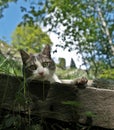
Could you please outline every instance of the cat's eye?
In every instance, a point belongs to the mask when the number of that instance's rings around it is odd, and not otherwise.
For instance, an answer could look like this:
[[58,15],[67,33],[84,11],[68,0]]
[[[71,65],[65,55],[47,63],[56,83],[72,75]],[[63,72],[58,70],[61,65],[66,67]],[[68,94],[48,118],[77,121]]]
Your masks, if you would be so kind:
[[36,70],[37,68],[37,66],[36,65],[32,65],[30,67],[29,65],[29,69],[32,71],[32,70]]
[[49,65],[49,63],[47,62],[43,62],[42,65],[44,67],[48,67]]

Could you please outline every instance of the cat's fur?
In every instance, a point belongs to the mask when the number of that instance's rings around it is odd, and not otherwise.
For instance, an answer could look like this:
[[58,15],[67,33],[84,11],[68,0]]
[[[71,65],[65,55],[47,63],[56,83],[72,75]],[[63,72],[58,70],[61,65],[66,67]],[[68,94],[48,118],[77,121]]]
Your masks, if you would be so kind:
[[51,52],[50,54],[51,49],[49,45],[46,45],[42,52],[41,53],[33,54],[29,54],[23,50],[20,50],[21,57],[23,62],[23,70],[24,76],[25,76],[27,80],[39,80],[44,81],[46,80],[50,82],[51,83],[57,82],[61,83],[72,84],[77,84],[79,82],[83,82],[84,80],[84,84],[87,83],[87,80],[84,79],[83,81],[81,80],[79,81],[75,79],[73,80],[60,80],[55,73],[56,67],[55,63],[51,57]]

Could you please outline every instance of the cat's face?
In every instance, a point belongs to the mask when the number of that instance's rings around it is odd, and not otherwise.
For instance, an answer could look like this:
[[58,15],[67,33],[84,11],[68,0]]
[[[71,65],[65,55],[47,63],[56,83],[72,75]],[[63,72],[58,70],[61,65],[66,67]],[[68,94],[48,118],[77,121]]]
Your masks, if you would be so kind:
[[25,75],[27,79],[34,80],[49,80],[49,77],[50,79],[53,75],[55,71],[55,64],[51,57],[50,52],[50,47],[48,44],[41,53],[33,54],[29,54],[26,52],[22,50],[20,50],[21,57],[23,62],[23,69],[24,75]]

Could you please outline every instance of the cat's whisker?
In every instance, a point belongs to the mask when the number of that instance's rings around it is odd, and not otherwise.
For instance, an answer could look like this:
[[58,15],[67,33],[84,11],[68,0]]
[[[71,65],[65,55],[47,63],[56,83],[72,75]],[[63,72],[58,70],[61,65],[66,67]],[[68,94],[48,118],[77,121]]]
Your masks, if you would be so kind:
[[88,83],[86,82],[87,80],[82,79],[77,81],[76,79],[72,80],[63,80],[65,81],[60,80],[56,74],[55,73],[56,68],[55,63],[51,57],[51,53],[49,52],[51,52],[50,47],[48,44],[41,53],[34,54],[30,54],[30,55],[23,50],[20,51],[21,56],[23,63],[23,75],[26,77],[27,81],[38,80],[44,81],[46,80],[50,82],[51,83],[57,82],[59,83],[72,84],[76,85],[77,84],[84,84]]

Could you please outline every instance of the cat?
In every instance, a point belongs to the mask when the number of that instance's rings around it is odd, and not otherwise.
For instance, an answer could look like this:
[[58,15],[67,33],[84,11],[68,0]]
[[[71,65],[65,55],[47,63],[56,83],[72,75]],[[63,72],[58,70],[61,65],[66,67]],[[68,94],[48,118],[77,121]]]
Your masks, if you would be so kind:
[[59,82],[57,83],[73,84],[85,84],[87,83],[87,79],[86,78],[70,80],[60,80],[56,74],[55,75],[56,67],[55,63],[51,57],[51,49],[50,45],[46,45],[43,50],[42,52],[34,54],[29,54],[23,50],[20,50],[20,54],[22,59],[23,65],[23,73],[27,80],[32,80],[49,81],[50,83]]

